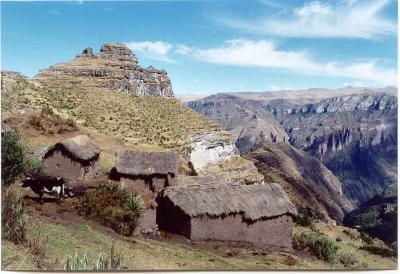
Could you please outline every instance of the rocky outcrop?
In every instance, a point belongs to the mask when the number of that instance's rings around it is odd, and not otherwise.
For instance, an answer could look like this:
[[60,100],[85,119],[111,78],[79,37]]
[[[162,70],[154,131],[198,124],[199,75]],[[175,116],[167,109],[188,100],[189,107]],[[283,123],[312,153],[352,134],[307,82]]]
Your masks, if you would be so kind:
[[34,78],[46,86],[53,89],[78,89],[84,91],[100,90],[109,91],[119,91],[144,95],[148,95],[170,97],[174,97],[171,82],[165,71],[156,69],[152,67],[144,68],[139,66],[137,58],[127,46],[120,44],[103,44],[98,54],[93,53],[92,48],[85,48],[80,55],[76,56],[72,61],[54,65],[42,71]]
[[197,134],[189,137],[189,142],[191,146],[189,157],[189,161],[198,175],[203,176],[209,176],[222,175],[228,184],[232,185],[255,184],[264,184],[264,177],[259,173],[257,169],[251,161],[242,158],[238,153],[238,151],[235,146],[231,135],[223,132],[214,131],[212,132]]
[[353,206],[343,193],[342,187],[340,181],[319,161],[305,152],[298,150],[286,143],[269,143],[244,156],[248,159],[253,161],[259,170],[265,177],[266,183],[277,183],[281,185],[297,208],[300,213],[328,221],[332,219],[341,222],[346,214],[352,210]]
[[383,93],[363,93],[346,96],[339,96],[323,100],[315,104],[299,105],[277,104],[279,103],[270,104],[267,108],[283,126],[290,137],[290,143],[296,147],[301,148],[322,161],[341,181],[346,194],[356,205],[364,202],[379,193],[388,185],[397,181],[397,97]]
[[208,132],[206,133],[193,135],[189,137],[189,141],[191,148],[190,157],[190,161],[196,171],[200,171],[206,166],[222,160],[229,160],[234,156],[238,154],[236,149],[231,139],[225,136],[221,138],[220,132]]
[[234,136],[236,146],[242,154],[247,152],[253,148],[265,142],[288,142],[288,135],[282,127],[274,118],[272,114],[264,109],[263,102],[250,100],[244,100],[236,96],[223,94],[216,94],[200,100],[187,102],[186,105],[198,112],[204,115],[223,126],[227,130]]
[[379,193],[388,185],[397,182],[397,96],[397,91],[394,87],[374,89],[346,87],[338,90],[318,89],[312,89],[305,91],[290,91],[259,93],[216,94],[196,101],[185,103],[191,108],[220,124],[234,135],[236,139],[235,143],[242,154],[249,152],[266,143],[285,141],[297,148],[305,151],[320,160],[338,177],[342,184],[344,193],[354,204],[358,205]]

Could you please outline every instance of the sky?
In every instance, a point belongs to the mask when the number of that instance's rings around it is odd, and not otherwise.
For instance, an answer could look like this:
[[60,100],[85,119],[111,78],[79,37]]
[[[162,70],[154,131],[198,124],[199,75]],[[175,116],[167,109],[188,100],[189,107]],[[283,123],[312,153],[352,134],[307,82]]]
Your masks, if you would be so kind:
[[53,64],[71,60],[86,47],[92,47],[97,53],[103,43],[124,43],[134,52],[142,66],[151,66],[168,71],[175,93],[205,95],[219,92],[270,91],[286,89],[337,88],[349,85],[374,87],[397,86],[397,0],[391,0],[279,1],[265,0],[200,1],[109,1],[1,2],[1,67],[5,70],[18,71],[31,77]]

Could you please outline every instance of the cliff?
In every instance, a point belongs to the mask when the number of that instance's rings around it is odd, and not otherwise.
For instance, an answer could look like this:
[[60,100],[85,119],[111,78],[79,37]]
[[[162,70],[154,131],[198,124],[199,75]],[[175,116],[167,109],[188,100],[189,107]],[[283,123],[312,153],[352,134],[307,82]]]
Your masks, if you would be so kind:
[[65,90],[78,89],[84,91],[100,90],[101,91],[119,91],[141,95],[146,95],[170,97],[174,96],[170,80],[165,70],[159,70],[152,67],[144,68],[140,67],[136,57],[129,48],[121,44],[103,44],[99,53],[95,54],[91,48],[87,48],[83,50],[82,54],[77,56],[71,61],[54,65],[36,75],[35,79],[50,89],[60,89]]

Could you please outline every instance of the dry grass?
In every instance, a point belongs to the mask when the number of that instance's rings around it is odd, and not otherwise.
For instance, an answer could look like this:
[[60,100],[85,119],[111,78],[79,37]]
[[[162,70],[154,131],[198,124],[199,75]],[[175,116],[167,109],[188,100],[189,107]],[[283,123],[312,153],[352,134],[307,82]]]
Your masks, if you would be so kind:
[[7,90],[14,91],[1,100],[3,104],[8,105],[7,109],[16,108],[33,108],[40,109],[45,106],[50,106],[61,116],[70,117],[83,126],[95,129],[99,132],[122,138],[122,143],[133,146],[140,144],[163,149],[179,151],[188,148],[187,138],[190,134],[213,130],[221,130],[220,126],[181,104],[177,99],[170,98],[147,96],[141,96],[119,92],[83,91],[63,86],[63,89],[51,90],[36,83],[23,79],[6,80]]

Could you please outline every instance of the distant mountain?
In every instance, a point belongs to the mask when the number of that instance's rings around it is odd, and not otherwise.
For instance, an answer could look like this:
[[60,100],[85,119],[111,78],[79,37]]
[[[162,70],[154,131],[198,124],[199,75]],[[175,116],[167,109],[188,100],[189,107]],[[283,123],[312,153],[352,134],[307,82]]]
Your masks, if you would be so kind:
[[222,126],[227,130],[231,132],[236,139],[236,145],[241,153],[245,153],[255,146],[264,142],[287,142],[289,137],[283,128],[269,111],[266,110],[264,102],[253,100],[245,100],[233,95],[225,94],[216,94],[197,101],[189,101],[186,105],[198,112],[206,116]]
[[332,219],[341,222],[346,214],[352,210],[353,206],[343,193],[340,181],[319,161],[305,152],[297,149],[286,143],[271,143],[263,146],[244,156],[253,161],[259,170],[265,177],[267,183],[277,183],[281,185],[295,204],[300,213],[326,220]]
[[397,181],[397,96],[397,90],[393,87],[378,89],[346,87],[338,90],[318,89],[312,89],[305,91],[289,91],[265,93],[250,93],[216,94],[197,101],[187,102],[188,106],[218,123],[231,132],[236,138],[236,144],[242,155],[266,143],[285,141],[319,159],[338,177],[342,184],[344,193],[356,205],[363,203],[382,191],[385,187]]
[[83,50],[82,54],[77,56],[71,61],[54,65],[47,69],[41,71],[34,79],[51,89],[60,89],[64,90],[79,89],[83,91],[91,91],[95,90],[104,91],[119,91],[144,95],[149,95],[169,97],[174,97],[171,82],[166,71],[156,69],[152,66],[145,68],[139,66],[137,58],[128,47],[122,44],[103,44],[99,53],[95,54],[91,48],[87,48]]

